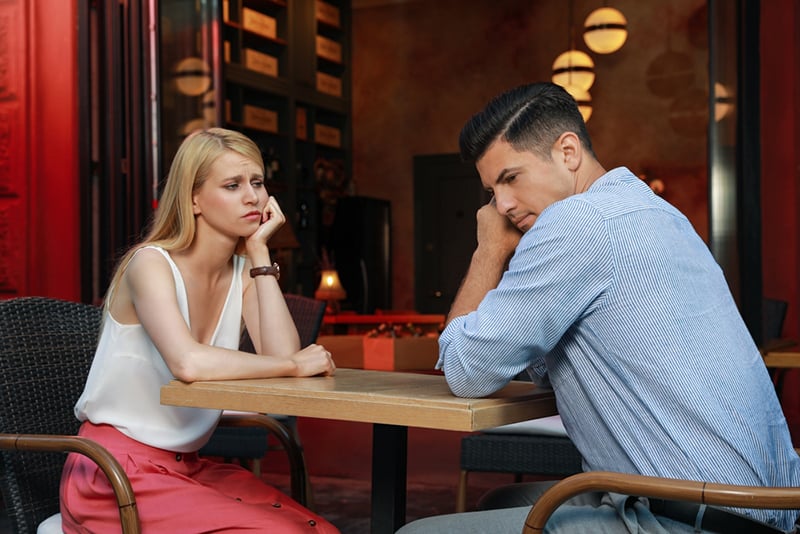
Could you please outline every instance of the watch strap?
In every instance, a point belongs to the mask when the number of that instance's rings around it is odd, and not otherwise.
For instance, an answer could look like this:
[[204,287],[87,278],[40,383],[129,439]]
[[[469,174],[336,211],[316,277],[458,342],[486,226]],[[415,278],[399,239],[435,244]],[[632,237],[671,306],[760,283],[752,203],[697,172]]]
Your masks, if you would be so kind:
[[271,266],[265,266],[255,267],[250,269],[249,273],[252,279],[258,276],[266,275],[270,275],[274,276],[278,281],[280,278],[280,269],[278,263],[274,262]]

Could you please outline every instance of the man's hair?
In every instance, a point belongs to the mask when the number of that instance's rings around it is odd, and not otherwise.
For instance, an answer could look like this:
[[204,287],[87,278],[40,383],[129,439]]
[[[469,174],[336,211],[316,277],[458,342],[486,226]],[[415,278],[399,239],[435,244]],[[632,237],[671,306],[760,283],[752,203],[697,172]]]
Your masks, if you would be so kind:
[[529,151],[546,160],[551,160],[551,147],[564,132],[572,132],[577,135],[584,149],[595,157],[590,138],[584,121],[572,96],[560,86],[552,83],[533,83],[512,89],[492,99],[483,110],[470,118],[461,131],[459,141],[461,156],[465,161],[476,162],[482,157],[490,145],[497,139],[502,138],[518,151]]

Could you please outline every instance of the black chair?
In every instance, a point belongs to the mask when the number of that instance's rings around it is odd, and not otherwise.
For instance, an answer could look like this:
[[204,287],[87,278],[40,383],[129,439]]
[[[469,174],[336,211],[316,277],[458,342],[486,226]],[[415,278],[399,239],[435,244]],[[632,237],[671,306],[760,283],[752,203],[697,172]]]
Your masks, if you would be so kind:
[[460,475],[457,493],[456,512],[466,511],[468,477],[470,472],[492,472],[513,474],[516,482],[521,481],[523,475],[541,475],[554,478],[560,478],[582,472],[582,457],[573,443],[565,434],[553,429],[561,423],[553,418],[544,418],[540,426],[537,420],[502,427],[466,436],[461,440]]
[[[135,499],[127,476],[115,458],[96,442],[76,436],[79,424],[73,412],[73,407],[83,388],[94,353],[102,311],[94,306],[39,297],[23,297],[0,302],[0,402],[4,408],[0,412],[0,489],[13,532],[20,534],[35,533],[40,523],[59,513],[59,484],[67,451],[86,455],[98,464],[108,476],[117,497],[123,533],[139,533],[140,529]],[[60,531],[60,517],[50,520]]]
[[[66,452],[81,452],[97,463],[108,476],[117,497],[123,533],[140,533],[135,496],[123,469],[110,453],[94,441],[76,436],[80,424],[73,412],[75,403],[82,392],[94,356],[102,313],[96,306],[42,297],[21,297],[0,302],[0,402],[4,408],[0,412],[0,491],[13,531],[19,534],[35,533],[43,521],[60,532],[59,486]],[[281,442],[289,458],[291,473],[291,496],[305,505],[308,479],[302,450],[284,425],[265,415],[249,414],[229,421],[233,425],[259,425],[268,428]]]
[[[220,425],[212,435],[210,440],[199,452],[206,456],[222,457],[227,460],[237,459],[242,464],[250,463],[253,472],[260,477],[261,471],[261,461],[270,449],[268,440],[269,432],[260,428],[231,428],[226,425]],[[294,294],[284,294],[286,302],[300,336],[301,347],[305,347],[315,342],[322,324],[326,302]],[[297,430],[296,417],[276,414],[270,414],[271,417],[281,422],[291,430],[293,440],[300,448],[300,439]],[[245,329],[240,344],[240,349],[244,351],[255,352],[251,339]],[[249,417],[253,415],[225,411],[227,417]],[[307,494],[301,503],[308,505],[310,501],[310,488],[307,488]]]

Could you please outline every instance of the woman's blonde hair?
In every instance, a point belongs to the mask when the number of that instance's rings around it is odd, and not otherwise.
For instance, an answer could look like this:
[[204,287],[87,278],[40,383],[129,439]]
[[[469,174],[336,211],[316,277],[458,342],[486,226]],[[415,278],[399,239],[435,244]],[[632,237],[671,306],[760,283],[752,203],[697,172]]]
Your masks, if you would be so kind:
[[212,165],[225,151],[233,151],[255,162],[264,173],[264,165],[260,150],[252,140],[238,132],[221,128],[210,128],[192,133],[181,144],[173,160],[150,230],[144,240],[130,248],[121,259],[118,264],[109,286],[107,297],[119,281],[134,253],[144,246],[155,245],[169,251],[179,251],[188,248],[194,240],[196,229],[196,222],[193,210],[193,195],[201,187],[208,177]]

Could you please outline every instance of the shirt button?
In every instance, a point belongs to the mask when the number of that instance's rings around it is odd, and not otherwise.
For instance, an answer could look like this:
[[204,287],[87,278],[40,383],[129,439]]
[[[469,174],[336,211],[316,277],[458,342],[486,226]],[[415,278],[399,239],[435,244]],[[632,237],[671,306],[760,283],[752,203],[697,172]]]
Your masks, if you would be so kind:
[[176,453],[176,461],[180,462],[182,460],[182,456],[179,452],[177,455]]
[[241,502],[242,502],[242,499],[237,497],[238,498],[235,498],[236,501]]
[[312,519],[308,521],[308,524],[313,527],[314,526],[316,526],[316,521]]
[[276,508],[280,508],[281,507],[281,503],[277,502],[273,503],[272,506]]

